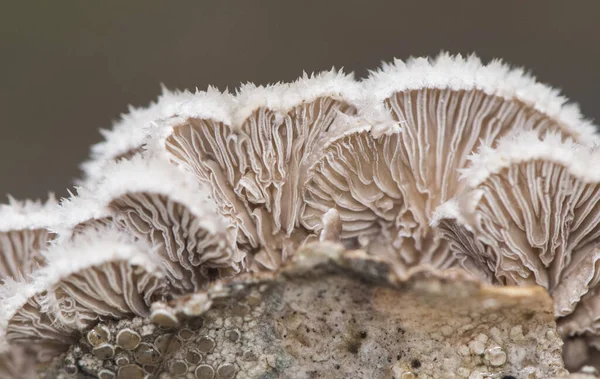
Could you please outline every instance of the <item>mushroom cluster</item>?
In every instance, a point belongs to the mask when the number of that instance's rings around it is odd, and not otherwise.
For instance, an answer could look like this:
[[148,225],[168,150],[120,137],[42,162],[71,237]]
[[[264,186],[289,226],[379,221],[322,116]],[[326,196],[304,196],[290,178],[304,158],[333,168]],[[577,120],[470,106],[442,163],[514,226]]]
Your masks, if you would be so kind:
[[[91,331],[98,322],[147,318],[163,322],[170,317],[157,303],[186,298],[239,275],[257,277],[285,266],[299,249],[316,241],[338,243],[348,250],[359,250],[388,263],[399,277],[420,269],[461,270],[487,284],[516,286],[539,285],[551,293],[560,336],[585,351],[600,346],[600,157],[596,127],[581,116],[576,106],[520,69],[512,69],[498,60],[484,65],[476,57],[441,55],[434,59],[421,58],[385,65],[362,82],[335,70],[269,86],[244,85],[234,94],[219,91],[173,92],[164,89],[157,102],[144,109],[132,109],[110,130],[102,132],[106,141],[94,146],[75,193],[58,204],[52,196],[47,203],[13,201],[0,207],[0,349],[0,376],[28,375],[33,363],[42,364],[64,352],[84,335],[100,356],[116,353]],[[65,371],[75,375],[77,367],[65,364]],[[137,371],[125,364],[124,374]],[[106,370],[101,378],[116,377]]]

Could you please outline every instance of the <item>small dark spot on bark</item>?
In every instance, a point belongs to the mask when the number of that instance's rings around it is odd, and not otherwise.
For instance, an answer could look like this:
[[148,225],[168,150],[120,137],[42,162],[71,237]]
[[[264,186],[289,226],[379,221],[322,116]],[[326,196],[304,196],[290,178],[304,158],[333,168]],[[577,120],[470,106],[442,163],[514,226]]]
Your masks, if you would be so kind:
[[350,353],[354,354],[358,354],[359,350],[361,346],[361,342],[357,340],[351,340],[353,341],[349,341],[347,345],[347,349]]
[[417,369],[421,367],[421,362],[417,359],[413,359],[411,362],[411,366],[413,369]]

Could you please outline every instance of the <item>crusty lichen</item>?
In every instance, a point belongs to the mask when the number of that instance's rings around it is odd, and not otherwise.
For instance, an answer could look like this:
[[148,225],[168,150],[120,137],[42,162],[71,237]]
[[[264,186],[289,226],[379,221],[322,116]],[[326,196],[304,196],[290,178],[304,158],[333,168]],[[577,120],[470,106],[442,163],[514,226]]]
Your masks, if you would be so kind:
[[99,324],[73,346],[46,377],[66,377],[78,367],[82,373],[104,377],[137,378],[149,373],[161,378],[191,377],[202,378],[345,378],[350,377],[373,378],[451,378],[516,377],[541,378],[565,373],[561,356],[561,341],[556,331],[550,297],[539,287],[512,287],[498,288],[484,285],[458,272],[415,271],[408,277],[398,277],[388,262],[371,258],[361,251],[345,252],[339,245],[327,243],[305,246],[293,262],[277,274],[267,274],[260,277],[241,277],[229,282],[216,284],[204,292],[156,307],[163,311],[157,325],[146,319],[137,318]]

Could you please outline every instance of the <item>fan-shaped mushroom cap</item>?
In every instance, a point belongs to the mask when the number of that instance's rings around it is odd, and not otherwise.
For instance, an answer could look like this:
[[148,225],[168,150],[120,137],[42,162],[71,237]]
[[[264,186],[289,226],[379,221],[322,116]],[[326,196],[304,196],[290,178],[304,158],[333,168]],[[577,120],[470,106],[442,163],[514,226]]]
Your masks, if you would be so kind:
[[[353,79],[336,71],[332,71],[309,77],[307,75],[293,83],[259,87],[248,85],[242,87],[234,101],[233,107],[217,100],[204,107],[205,115],[184,115],[164,126],[161,137],[156,141],[156,148],[197,176],[200,181],[207,183],[221,211],[238,230],[238,245],[255,252],[255,260],[267,269],[275,269],[308,234],[296,225],[301,204],[301,188],[306,179],[306,170],[317,157],[323,144],[346,127],[343,115],[355,115],[359,86]],[[197,100],[206,103],[206,97]]]
[[[467,191],[455,201],[443,205],[436,213],[433,223],[445,232],[445,237],[454,240],[455,254],[472,257],[471,262],[478,262],[478,268],[496,282],[504,284],[537,284],[549,289],[555,301],[555,316],[568,317],[558,323],[569,323],[569,334],[600,330],[600,307],[595,294],[600,278],[598,263],[600,255],[600,151],[587,148],[570,141],[564,141],[561,134],[549,134],[540,139],[536,132],[526,132],[501,140],[496,149],[487,146],[471,158],[472,166],[463,172]],[[578,319],[577,326],[571,323]]]
[[585,333],[589,335],[588,342],[593,341],[596,349],[600,350],[600,301],[599,297],[600,287],[600,247],[597,243],[596,247],[579,255],[587,255],[567,269],[561,283],[552,291],[555,299],[555,312],[560,312],[558,316],[564,316],[559,322],[559,331],[564,335],[580,335]]
[[[397,121],[413,130],[422,131],[414,136],[424,136],[429,141],[434,141],[436,136],[422,133],[436,125],[439,133],[446,132],[446,138],[453,134],[456,138],[462,132],[468,134],[469,139],[477,134],[488,143],[512,122],[519,124],[512,128],[544,131],[544,129],[557,130],[581,143],[587,143],[598,139],[596,127],[582,115],[577,104],[571,102],[556,89],[539,82],[522,68],[513,68],[498,59],[484,65],[474,54],[464,58],[460,55],[452,56],[446,52],[435,58],[412,58],[404,62],[397,59],[391,64],[385,64],[365,81],[365,87],[376,104],[383,103]],[[469,116],[477,125],[469,125]],[[476,146],[481,143],[468,141]]]
[[98,195],[101,204],[106,204],[115,214],[115,219],[134,235],[147,239],[157,248],[173,291],[177,293],[193,292],[201,288],[218,274],[225,276],[240,272],[244,267],[245,254],[235,246],[235,231],[227,226],[225,221],[221,216],[213,200],[209,198],[209,191],[195,180],[192,176],[167,161],[157,158],[149,158],[138,156],[129,160],[107,166],[105,179],[98,186]]
[[[178,115],[182,108],[186,111],[185,103],[196,95],[188,91],[170,91],[164,87],[162,93],[157,100],[146,107],[136,108],[130,107],[128,113],[121,115],[121,119],[109,130],[104,128],[101,132],[105,140],[91,147],[91,158],[80,166],[86,175],[83,183],[88,184],[102,177],[102,172],[107,163],[129,158],[142,151],[148,137],[148,127],[158,120],[167,119]],[[219,92],[215,89],[209,87],[208,92]]]
[[[342,222],[341,239],[347,241],[355,238],[359,244],[369,245],[368,251],[375,254],[390,256],[407,266],[421,261],[431,263],[438,267],[447,267],[451,261],[443,262],[447,257],[433,254],[428,259],[420,256],[427,249],[425,245],[427,241],[417,234],[418,222],[408,214],[408,205],[405,200],[412,194],[406,192],[410,187],[409,179],[401,170],[402,151],[397,127],[392,129],[375,139],[370,126],[344,134],[324,147],[321,159],[309,168],[309,180],[304,189],[304,205],[301,217],[302,225],[311,230],[321,231],[323,215],[331,209],[336,209]],[[406,236],[414,236],[414,242],[410,244],[405,243]],[[396,256],[395,249],[402,252],[402,256]]]
[[474,231],[464,226],[466,222],[463,218],[464,216],[461,212],[462,208],[474,209],[473,203],[478,201],[479,197],[469,197],[468,195],[462,194],[453,199],[449,200],[437,208],[433,216],[432,223],[436,230],[447,242],[451,253],[461,267],[474,276],[479,278],[489,283],[495,282],[495,255],[486,245],[477,238],[474,237]]
[[[364,88],[372,104],[361,108],[362,115],[369,127],[348,133],[329,143],[320,161],[310,168],[311,179],[305,193],[307,204],[301,221],[310,229],[318,229],[323,212],[334,206],[338,208],[344,224],[343,237],[368,237],[369,250],[378,254],[395,254],[400,264],[428,263],[443,267],[451,265],[453,261],[444,242],[430,229],[429,222],[435,208],[461,192],[458,170],[468,166],[467,157],[482,143],[493,144],[499,138],[516,130],[557,131],[582,141],[598,140],[590,123],[582,119],[576,106],[564,104],[566,100],[558,95],[557,91],[538,83],[520,70],[512,70],[497,61],[485,66],[475,57],[465,58],[442,55],[433,61],[421,58],[385,66],[365,81]],[[382,114],[388,114],[388,122],[378,116]],[[381,124],[388,125],[383,129],[373,127]]]
[[95,234],[85,234],[75,239],[70,245],[53,247],[45,253],[48,265],[36,271],[30,281],[17,282],[9,280],[1,287],[0,296],[3,305],[0,315],[0,328],[8,341],[20,343],[38,343],[44,349],[63,349],[77,339],[77,331],[86,327],[100,316],[114,317],[120,315],[132,313],[146,315],[148,310],[148,304],[140,304],[140,297],[149,303],[153,294],[161,289],[160,273],[157,265],[152,266],[151,259],[147,251],[140,252],[134,251],[141,245],[131,245],[124,236],[106,231],[99,233],[95,230]]
[[77,339],[78,331],[84,330],[101,318],[120,318],[131,315],[147,316],[151,302],[162,298],[165,284],[159,261],[149,245],[140,241],[133,243],[130,237],[112,229],[84,231],[67,244],[53,246],[44,253],[48,265],[36,271],[29,282],[10,282],[2,287],[2,308],[0,327],[5,331],[8,342],[34,342],[60,349]]
[[44,306],[54,313],[56,318],[61,324],[80,330],[87,328],[100,317],[119,318],[129,315],[145,316],[149,314],[149,307],[152,302],[164,295],[164,273],[160,265],[160,260],[151,246],[143,241],[134,242],[130,236],[111,228],[87,230],[74,237],[71,243],[55,246],[44,253],[48,264],[34,275],[34,281],[50,284]]
[[9,204],[0,204],[0,283],[8,277],[22,279],[30,274],[43,260],[39,253],[42,249],[46,248],[49,242],[53,237],[48,228],[54,225],[57,220],[56,208],[58,204],[52,193],[46,203],[38,201],[19,201],[9,198]]
[[7,279],[0,289],[0,298],[2,305],[0,309],[0,337],[4,343],[36,344],[43,350],[64,350],[70,344],[76,341],[75,330],[57,321],[53,313],[42,311],[42,306],[45,296],[50,288],[51,284],[40,280],[17,282],[11,279]]
[[61,199],[60,206],[57,211],[59,220],[51,229],[57,236],[54,243],[59,244],[63,243],[78,234],[89,228],[101,228],[112,224],[112,213],[106,204],[102,204],[93,191],[91,191],[83,187],[76,187],[77,195],[72,194],[69,198]]

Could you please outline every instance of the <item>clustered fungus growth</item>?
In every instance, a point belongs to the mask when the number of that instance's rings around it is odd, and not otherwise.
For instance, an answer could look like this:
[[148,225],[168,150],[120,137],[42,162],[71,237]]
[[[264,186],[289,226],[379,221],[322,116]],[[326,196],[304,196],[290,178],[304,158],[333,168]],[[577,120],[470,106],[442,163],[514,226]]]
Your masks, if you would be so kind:
[[362,82],[335,70],[269,86],[244,85],[234,94],[217,90],[174,92],[166,90],[149,108],[131,109],[111,130],[103,131],[105,141],[94,146],[75,193],[59,203],[52,197],[45,203],[12,200],[0,209],[0,378],[192,378],[363,377],[541,378],[568,374],[565,368],[593,373],[600,341],[600,136],[573,104],[526,73],[497,61],[483,65],[477,58],[441,55],[435,59],[422,58],[385,65]]

